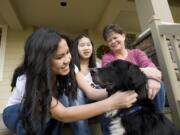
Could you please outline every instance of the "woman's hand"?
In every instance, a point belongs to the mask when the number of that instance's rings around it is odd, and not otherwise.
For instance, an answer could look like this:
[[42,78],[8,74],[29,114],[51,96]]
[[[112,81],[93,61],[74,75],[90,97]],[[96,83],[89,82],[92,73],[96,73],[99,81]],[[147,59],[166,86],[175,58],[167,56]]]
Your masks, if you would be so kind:
[[149,78],[152,78],[158,80],[156,81],[161,81],[162,75],[162,74],[157,68],[151,67],[148,67],[144,68],[140,68],[143,73]]
[[111,104],[110,106],[113,107],[108,110],[111,110],[124,108],[128,108],[131,107],[134,102],[136,102],[138,94],[137,96],[137,92],[136,94],[135,91],[134,91],[130,90],[132,91],[121,92],[117,92],[108,98],[109,101],[107,102]]
[[154,99],[157,93],[159,92],[160,88],[160,82],[152,79],[148,79],[148,98],[150,99]]

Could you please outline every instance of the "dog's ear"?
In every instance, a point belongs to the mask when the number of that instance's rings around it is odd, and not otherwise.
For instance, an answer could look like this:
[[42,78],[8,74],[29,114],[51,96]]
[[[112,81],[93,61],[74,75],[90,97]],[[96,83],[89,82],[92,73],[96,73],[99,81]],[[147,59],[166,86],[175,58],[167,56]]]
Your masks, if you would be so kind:
[[134,65],[130,65],[128,71],[128,75],[135,87],[136,88],[140,87],[144,82],[145,84],[146,78],[146,77],[144,73],[140,70],[138,66]]
[[134,88],[137,93],[138,93],[138,97],[141,99],[147,98],[147,89],[146,87],[147,79],[144,73],[140,70],[138,66],[134,65],[130,65],[129,67],[128,74],[130,80],[132,84],[135,88]]

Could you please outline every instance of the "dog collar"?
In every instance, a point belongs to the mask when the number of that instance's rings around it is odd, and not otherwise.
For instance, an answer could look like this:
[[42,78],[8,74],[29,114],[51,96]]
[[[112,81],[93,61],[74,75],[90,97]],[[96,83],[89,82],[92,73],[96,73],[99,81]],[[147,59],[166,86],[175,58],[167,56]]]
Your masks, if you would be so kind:
[[126,111],[125,110],[119,113],[120,118],[121,117],[126,116],[130,114],[140,112],[142,108],[142,106],[135,106]]

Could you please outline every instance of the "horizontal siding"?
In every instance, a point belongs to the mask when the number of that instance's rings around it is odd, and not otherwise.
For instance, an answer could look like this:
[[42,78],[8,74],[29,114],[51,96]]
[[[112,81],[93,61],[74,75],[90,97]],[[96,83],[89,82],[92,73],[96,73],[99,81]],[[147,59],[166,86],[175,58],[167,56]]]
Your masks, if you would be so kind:
[[24,44],[27,37],[32,31],[32,29],[27,29],[29,30],[21,31],[14,31],[8,30],[7,37],[7,42],[6,47],[5,58],[3,79],[4,80],[0,81],[0,113],[1,113],[6,104],[8,99],[11,94],[10,90],[11,90],[10,84],[11,82],[12,75],[14,70],[21,62],[23,58],[23,54]]

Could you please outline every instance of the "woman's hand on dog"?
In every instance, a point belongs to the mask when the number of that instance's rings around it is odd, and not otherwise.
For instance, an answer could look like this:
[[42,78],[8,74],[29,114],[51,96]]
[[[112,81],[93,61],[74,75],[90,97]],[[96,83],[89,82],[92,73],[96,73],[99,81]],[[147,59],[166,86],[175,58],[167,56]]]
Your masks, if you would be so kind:
[[150,99],[154,99],[157,93],[159,92],[160,88],[160,82],[157,81],[152,79],[148,79],[148,98]]
[[131,107],[133,103],[137,101],[137,95],[138,97],[137,93],[134,92],[136,91],[134,91],[130,90],[132,91],[120,92],[119,91],[109,97],[109,101],[108,103],[112,104],[109,106],[113,107],[109,109],[111,110],[118,109],[127,108]]
[[145,68],[140,68],[143,73],[144,71],[144,73],[148,78],[152,78],[158,81],[161,81],[162,77],[162,73],[156,68],[152,67],[147,67]]

